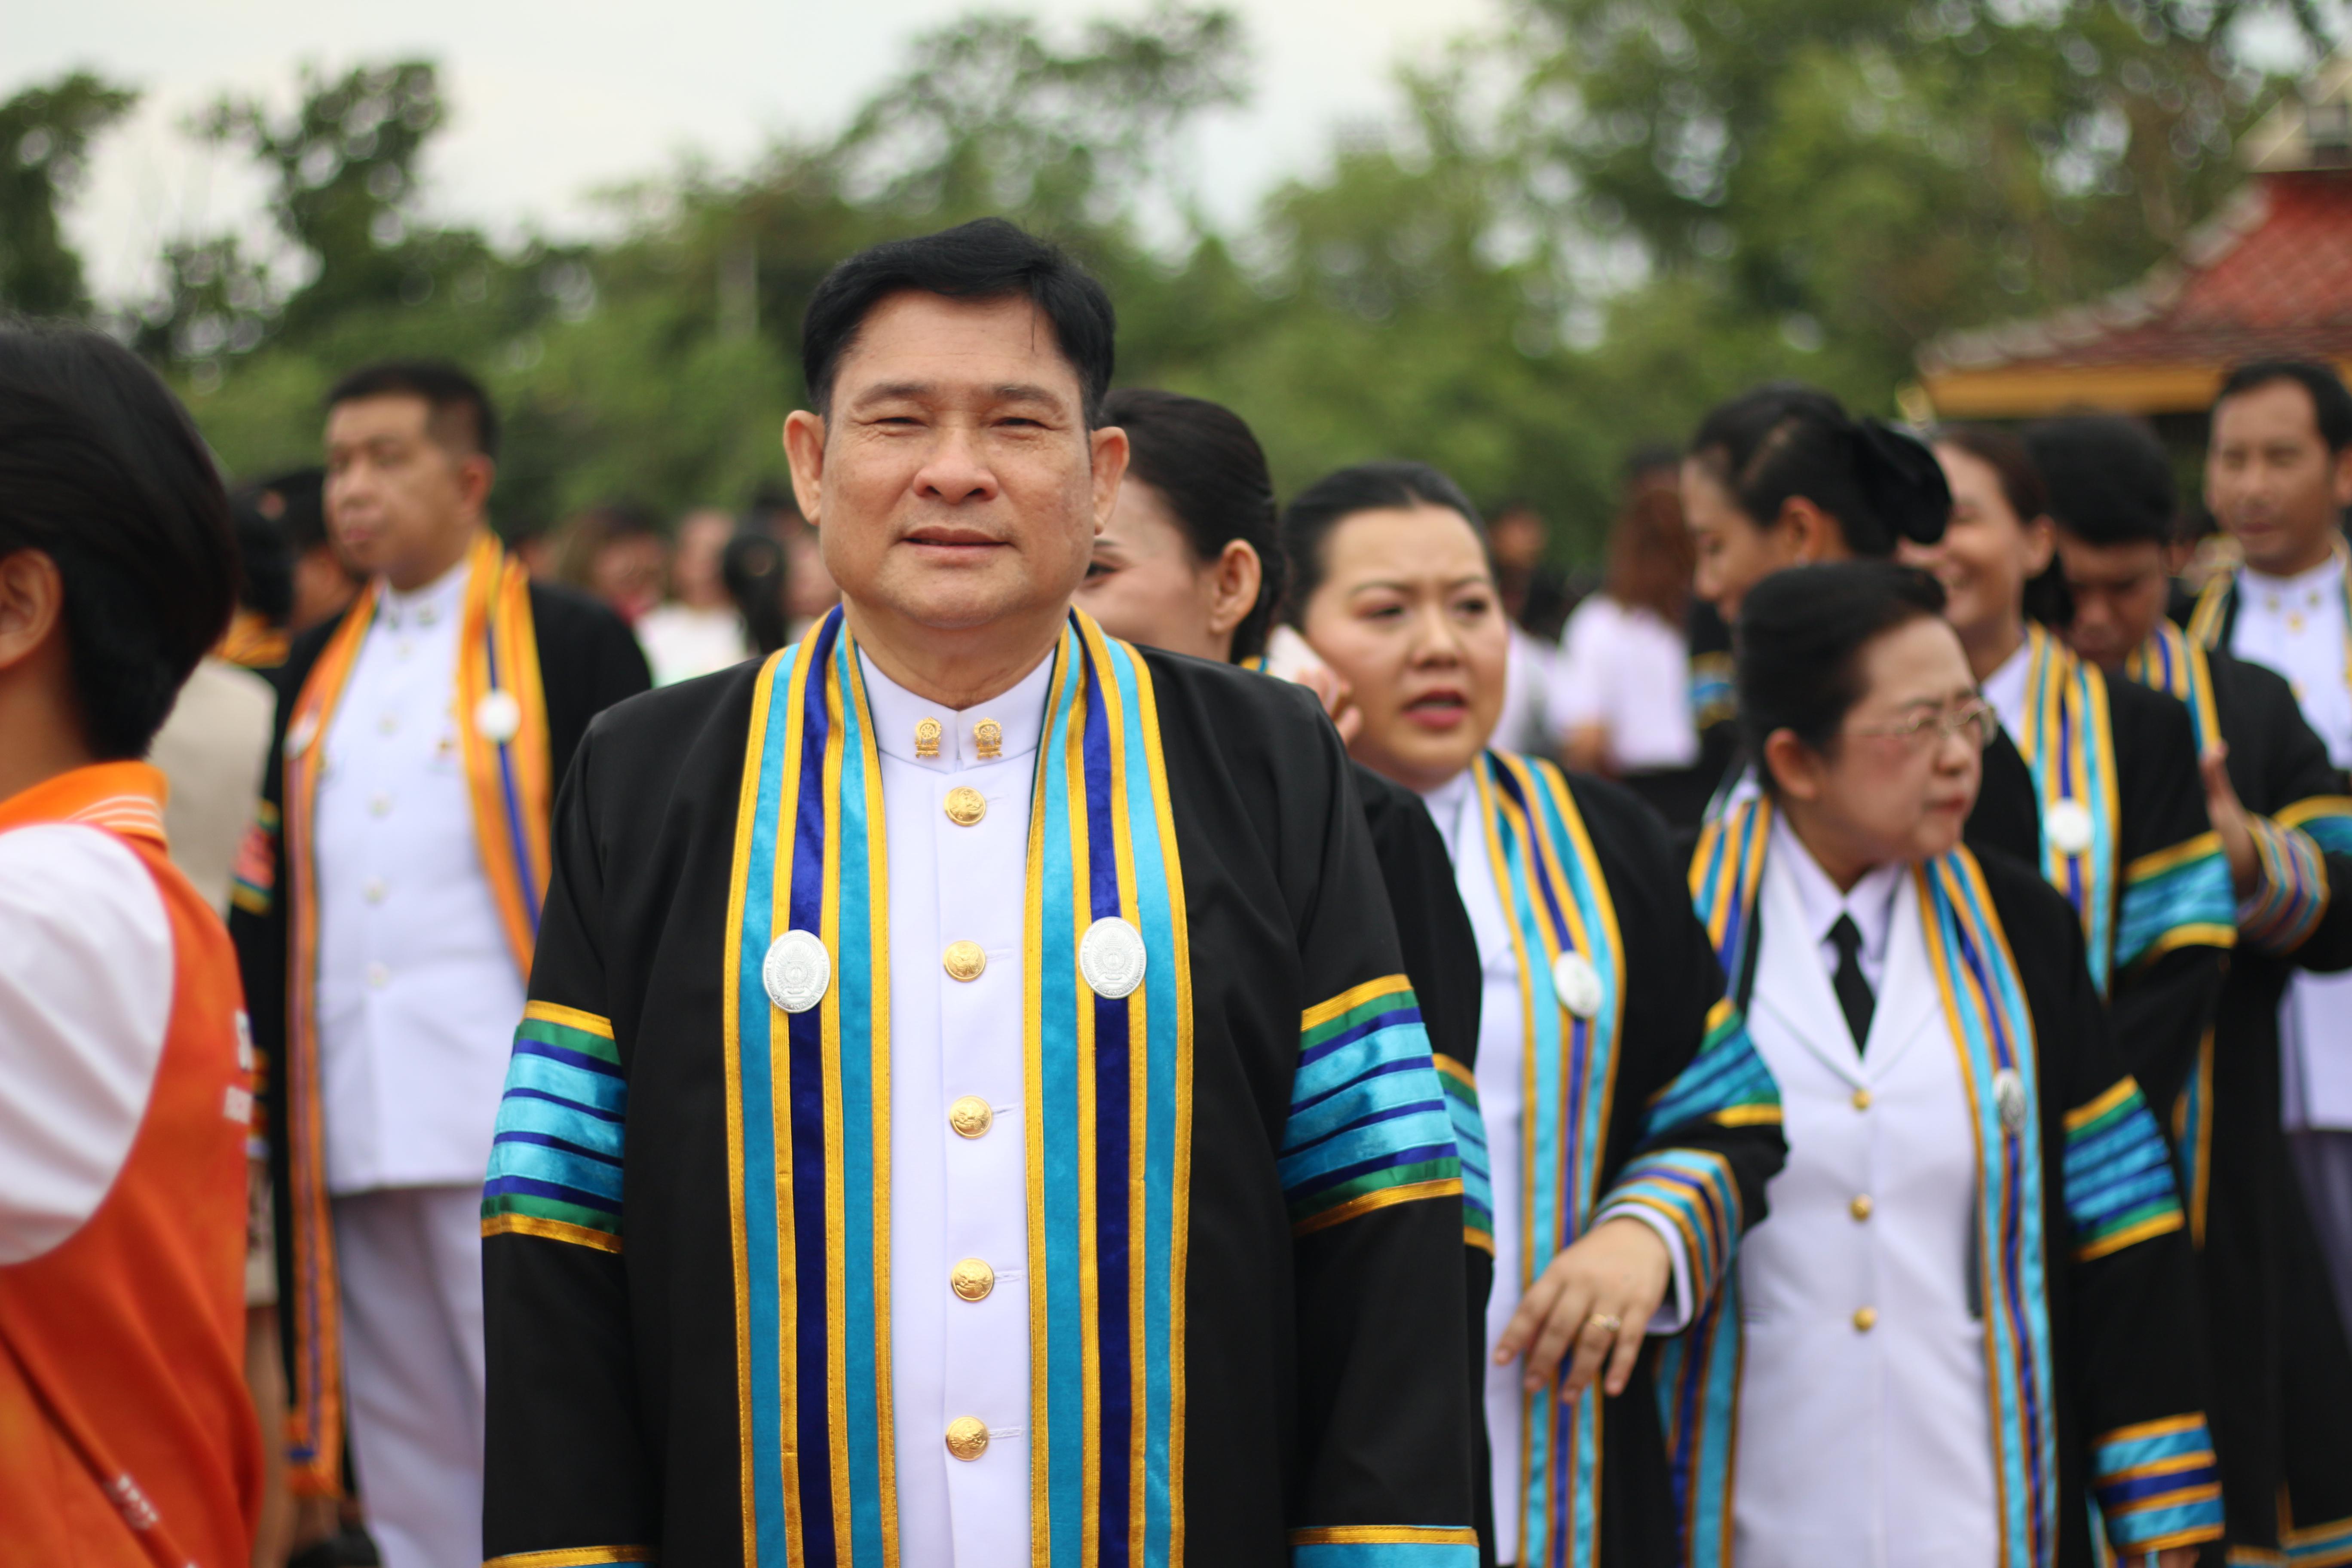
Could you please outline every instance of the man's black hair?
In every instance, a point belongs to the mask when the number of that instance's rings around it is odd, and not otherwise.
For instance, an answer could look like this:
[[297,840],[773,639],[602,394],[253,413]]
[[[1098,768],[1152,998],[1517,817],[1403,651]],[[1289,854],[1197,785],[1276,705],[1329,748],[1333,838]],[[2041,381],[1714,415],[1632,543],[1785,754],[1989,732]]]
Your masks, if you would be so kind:
[[240,569],[239,605],[257,614],[274,626],[284,626],[292,609],[294,553],[282,519],[272,519],[258,503],[257,492],[246,490],[232,497],[232,516]]
[[1481,514],[1456,482],[1433,466],[1415,461],[1385,461],[1357,465],[1337,470],[1299,491],[1283,513],[1279,538],[1289,575],[1281,614],[1294,628],[1302,628],[1307,606],[1328,574],[1327,548],[1329,536],[1345,519],[1363,511],[1429,506],[1456,511],[1467,522],[1484,548],[1487,540]]
[[811,405],[820,415],[827,414],[837,372],[871,310],[891,295],[912,291],[967,300],[1025,296],[1052,326],[1062,353],[1078,376],[1087,424],[1094,427],[1114,369],[1115,311],[1104,288],[1060,248],[1001,218],[984,218],[931,235],[877,245],[841,261],[820,282],[805,310],[802,337],[803,375]]
[[357,368],[337,382],[324,400],[328,411],[346,402],[390,395],[419,397],[428,405],[428,426],[441,444],[464,456],[475,452],[497,460],[500,426],[495,406],[478,382],[453,362],[422,359],[381,361]]
[[0,324],[0,557],[29,550],[49,555],[63,579],[65,632],[78,705],[89,746],[102,761],[142,758],[191,671],[226,629],[236,602],[237,563],[230,505],[217,470],[192,420],[153,372],[129,351],[94,331],[53,325]]
[[2304,387],[2313,405],[2316,427],[2331,454],[2340,452],[2352,444],[2352,395],[2333,367],[2312,361],[2279,359],[2252,362],[2234,367],[2227,374],[2213,401],[2214,409],[2230,398],[2277,382],[2291,381]]
[[2179,533],[2179,490],[2168,456],[2152,429],[2141,420],[2113,415],[2085,415],[2050,419],[2029,426],[2023,437],[2046,490],[2048,513],[2060,529],[2090,545],[2102,547],[2144,542],[2169,544]]

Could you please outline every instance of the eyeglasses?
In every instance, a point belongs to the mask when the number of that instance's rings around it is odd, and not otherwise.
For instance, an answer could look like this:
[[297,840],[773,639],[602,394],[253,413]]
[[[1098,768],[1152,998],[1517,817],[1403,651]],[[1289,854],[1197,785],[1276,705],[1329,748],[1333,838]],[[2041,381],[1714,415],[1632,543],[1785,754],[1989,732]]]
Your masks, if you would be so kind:
[[1853,735],[1894,739],[1915,750],[1930,737],[1938,743],[1958,735],[1979,752],[1990,743],[1999,721],[1991,705],[1980,699],[1969,699],[1947,709],[1921,712],[1910,719],[1890,724],[1858,727],[1850,731]]

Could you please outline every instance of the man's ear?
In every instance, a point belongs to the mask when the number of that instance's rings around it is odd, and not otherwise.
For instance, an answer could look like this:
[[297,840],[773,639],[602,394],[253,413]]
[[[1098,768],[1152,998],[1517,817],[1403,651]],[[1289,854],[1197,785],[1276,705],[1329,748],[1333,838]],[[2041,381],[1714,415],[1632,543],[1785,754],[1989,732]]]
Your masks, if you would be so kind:
[[1780,795],[1809,803],[1820,794],[1820,758],[1790,730],[1784,728],[1772,731],[1765,742],[1763,761]]
[[488,500],[495,482],[496,462],[487,455],[477,451],[460,459],[457,468],[457,480],[461,500],[467,510],[478,514],[486,512]]
[[1094,508],[1094,533],[1098,537],[1105,530],[1117,504],[1118,490],[1129,462],[1130,447],[1125,430],[1116,426],[1100,426],[1089,432],[1090,463]]
[[21,549],[0,557],[0,669],[11,668],[35,655],[61,631],[64,597],[62,577],[52,557],[38,549]]
[[2333,455],[2332,496],[2337,509],[2352,507],[2352,445],[2347,447]]
[[806,410],[797,410],[789,415],[782,429],[782,443],[789,462],[793,490],[800,512],[812,527],[821,526],[823,476],[827,429],[824,416]]

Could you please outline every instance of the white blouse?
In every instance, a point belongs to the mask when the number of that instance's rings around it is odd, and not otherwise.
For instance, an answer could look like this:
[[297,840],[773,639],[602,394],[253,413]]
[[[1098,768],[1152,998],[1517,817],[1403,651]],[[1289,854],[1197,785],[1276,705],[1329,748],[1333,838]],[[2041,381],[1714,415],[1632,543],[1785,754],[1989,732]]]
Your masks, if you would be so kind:
[[[1775,820],[1761,893],[1761,946],[1748,1017],[1751,1037],[1780,1084],[1789,1160],[1768,1187],[1769,1216],[1748,1234],[1738,1254],[1743,1328],[1734,1552],[1738,1568],[1982,1568],[1999,1556],[1982,1327],[1971,1307],[1969,1276],[1977,1155],[1958,1060],[1924,940],[1919,902],[1905,868],[1881,868],[1842,897],[1783,821]],[[1875,905],[1863,928],[1866,972],[1874,928],[1885,946],[1865,1048],[1857,1052],[1831,984],[1834,950],[1822,940],[1830,925],[1858,904]]]

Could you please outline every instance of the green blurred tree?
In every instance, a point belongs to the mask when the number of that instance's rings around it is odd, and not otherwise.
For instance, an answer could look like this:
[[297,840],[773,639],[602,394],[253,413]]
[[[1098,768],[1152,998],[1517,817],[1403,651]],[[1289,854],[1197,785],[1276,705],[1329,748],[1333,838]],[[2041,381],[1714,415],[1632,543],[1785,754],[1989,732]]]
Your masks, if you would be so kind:
[[35,316],[80,316],[89,309],[80,258],[67,241],[60,224],[59,208],[81,185],[90,141],[130,111],[138,100],[137,91],[77,70],[48,84],[25,89],[0,105],[0,306]]
[[[1528,142],[1558,162],[1578,217],[1598,233],[1633,237],[1661,274],[1715,273],[1738,309],[1783,324],[1792,342],[1838,342],[1860,352],[1885,393],[1906,376],[1916,343],[1940,330],[2076,301],[2126,281],[2166,254],[2240,177],[2228,153],[2269,84],[2230,54],[2229,33],[2256,0],[1521,0],[1522,35],[1538,58],[1517,112]],[[2325,44],[2311,6],[2292,6],[2311,43]]]

